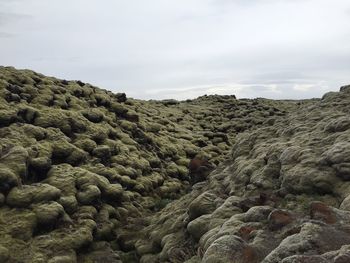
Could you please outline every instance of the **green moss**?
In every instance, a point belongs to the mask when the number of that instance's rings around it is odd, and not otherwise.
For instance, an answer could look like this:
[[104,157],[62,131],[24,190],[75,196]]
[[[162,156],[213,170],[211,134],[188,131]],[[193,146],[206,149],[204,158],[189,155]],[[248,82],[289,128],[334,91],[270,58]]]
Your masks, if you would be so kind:
[[116,201],[120,201],[123,194],[123,189],[121,185],[116,183],[114,184],[110,184],[108,185],[104,188],[102,193],[104,198],[106,198],[106,200]]
[[[18,248],[24,245],[23,250],[26,245],[22,243],[23,241],[27,241],[31,239],[34,231],[37,225],[37,221],[35,213],[28,209],[10,209],[6,207],[2,207],[4,208],[0,208],[0,220],[2,228],[1,233],[2,237],[7,237],[7,242],[14,243],[15,247]],[[12,238],[20,240],[22,242],[16,242],[11,241]],[[10,250],[11,254],[16,251]],[[17,253],[21,253],[20,249]],[[7,248],[10,249],[10,247]]]
[[77,190],[76,187],[76,178],[79,173],[70,165],[68,164],[59,164],[61,165],[56,165],[52,167],[52,168],[48,173],[47,178],[45,182],[61,190],[62,196],[75,196]]
[[173,200],[165,198],[166,199],[161,199],[156,202],[154,206],[154,210],[157,211],[159,211],[165,207],[170,203],[173,201]]
[[84,205],[87,205],[95,203],[99,198],[101,194],[101,192],[99,188],[95,185],[83,185],[80,190],[77,194],[77,198],[78,202]]
[[131,122],[138,122],[139,120],[139,116],[136,112],[132,110],[128,110],[124,115],[125,119],[126,119]]
[[151,124],[147,124],[146,129],[145,127],[146,131],[154,133],[158,133],[161,130],[162,126],[161,124],[155,123],[149,123]]
[[39,157],[35,158],[31,158],[29,161],[30,168],[38,172],[46,172],[50,170],[51,166],[51,159],[47,157]]
[[28,154],[27,150],[20,146],[15,146],[10,148],[6,154],[1,157],[0,163],[6,166],[17,176],[22,179],[25,179],[27,172],[27,164]]
[[72,165],[78,165],[85,161],[87,158],[87,153],[79,148],[71,144],[64,140],[59,140],[61,141],[56,142],[53,144],[52,153],[53,163],[60,163],[64,162],[68,163]]
[[0,262],[6,263],[6,261],[7,263],[10,257],[10,253],[8,249],[7,248],[0,245]]
[[90,121],[94,123],[99,123],[103,121],[104,117],[104,116],[103,112],[97,109],[91,109],[87,110],[84,110],[82,113],[82,115]]
[[139,261],[137,253],[132,251],[133,252],[121,253],[120,255],[121,261],[124,263],[130,263],[137,262]]
[[110,110],[115,113],[119,116],[122,116],[128,112],[128,109],[123,105],[122,104],[113,102],[110,106]]
[[63,216],[64,212],[64,208],[59,203],[52,201],[51,202],[40,204],[33,205],[33,210],[36,215],[37,221],[38,224],[47,225],[45,226],[49,225],[51,226],[56,224],[59,219]]
[[14,174],[11,170],[4,166],[0,166],[0,181],[1,183],[0,188],[0,192],[4,191],[5,192],[9,190],[13,187],[18,185],[20,182],[20,178]]
[[109,146],[105,145],[101,145],[92,150],[92,154],[97,157],[103,160],[108,160],[111,156],[111,150]]
[[133,131],[137,129],[137,125],[134,123],[127,120],[121,120],[120,123],[120,127],[124,129],[125,130],[129,131]]
[[81,138],[83,139],[78,139],[78,140],[74,142],[74,145],[83,150],[87,152],[92,153],[92,152],[97,146],[96,142],[92,140],[89,138]]
[[63,206],[65,211],[70,214],[72,214],[77,211],[78,207],[78,202],[75,196],[62,196],[57,202]]
[[6,202],[9,206],[16,207],[28,207],[32,203],[39,203],[39,202],[55,200],[60,199],[61,191],[55,187],[48,184],[44,184],[38,183],[39,184],[26,185],[19,187],[14,187],[9,193],[6,198]]
[[[0,131],[2,139],[0,145],[0,179],[2,183],[0,197],[0,235],[6,237],[5,247],[9,249],[11,259],[15,262],[105,262],[119,262],[118,256],[108,246],[109,241],[117,251],[126,248],[134,250],[135,241],[145,235],[145,230],[154,228],[152,219],[144,220],[152,208],[156,210],[163,209],[170,200],[177,199],[189,188],[187,168],[190,160],[200,153],[210,158],[210,162],[219,164],[231,147],[229,143],[236,133],[259,124],[276,111],[271,107],[265,107],[266,102],[237,101],[229,96],[206,96],[186,102],[164,103],[126,99],[125,94],[114,94],[79,81],[67,81],[44,76],[30,71],[18,71],[12,68],[0,67]],[[148,241],[149,245],[139,251],[157,253],[162,248],[157,246],[172,228],[185,229],[180,223],[186,221],[182,214],[155,215],[162,226],[155,230]],[[219,184],[215,179],[219,176],[225,183],[225,193],[240,193],[251,184],[235,190],[229,174],[215,174],[210,183],[211,188]],[[176,242],[167,236],[162,247],[164,254],[168,253],[169,241]],[[152,263],[159,255],[154,254],[142,258]],[[128,239],[123,243],[119,239],[124,232]],[[172,212],[177,213],[183,208],[171,207]],[[133,262],[140,260],[132,256],[133,251],[129,260]],[[14,222],[13,228],[7,221]],[[177,252],[175,248],[169,255]],[[262,129],[261,136],[265,134]]]

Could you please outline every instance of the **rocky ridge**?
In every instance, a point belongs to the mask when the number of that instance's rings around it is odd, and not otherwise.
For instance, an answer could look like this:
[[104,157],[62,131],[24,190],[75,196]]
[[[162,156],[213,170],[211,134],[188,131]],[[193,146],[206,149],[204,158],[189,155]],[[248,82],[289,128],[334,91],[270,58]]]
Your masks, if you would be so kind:
[[291,111],[272,125],[244,132],[238,135],[227,160],[220,164],[209,176],[208,180],[194,185],[192,192],[173,202],[158,214],[148,219],[148,227],[143,230],[144,237],[136,243],[137,252],[142,255],[140,262],[180,262],[195,263],[244,262],[285,263],[350,262],[349,224],[350,220],[350,171],[349,167],[350,139],[350,86],[343,86],[339,92],[326,93],[321,100],[317,100]]
[[128,98],[123,94],[115,94],[79,81],[67,81],[45,76],[28,70],[0,67],[0,258],[0,262],[283,262],[348,262],[350,238],[348,238],[350,161],[349,157],[350,127],[349,111],[350,87],[343,87],[339,93],[328,93],[321,100],[289,101],[276,101],[264,99],[238,100],[233,96],[204,96],[189,101],[144,101]]

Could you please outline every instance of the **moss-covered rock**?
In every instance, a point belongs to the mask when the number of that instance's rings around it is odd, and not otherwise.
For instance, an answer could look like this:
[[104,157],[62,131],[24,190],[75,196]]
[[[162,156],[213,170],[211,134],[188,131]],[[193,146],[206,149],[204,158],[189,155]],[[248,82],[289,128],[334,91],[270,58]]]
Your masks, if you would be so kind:
[[78,165],[85,161],[87,158],[87,153],[84,151],[64,140],[61,140],[53,144],[52,153],[52,157],[54,165],[55,164],[63,163],[67,163],[73,165],[73,166]]
[[83,150],[89,153],[93,153],[92,152],[97,146],[96,142],[93,140],[89,138],[83,138],[81,139],[80,139],[75,142],[74,141],[74,145]]
[[100,189],[95,185],[84,185],[77,194],[77,198],[78,202],[84,205],[87,205],[92,204],[98,202],[100,197],[101,193]]
[[123,105],[119,103],[111,103],[110,108],[110,110],[117,114],[119,116],[124,116],[128,111],[128,109]]
[[3,166],[2,168],[0,165],[0,183],[1,181],[0,188],[0,192],[6,192],[12,188],[12,187],[17,186],[20,184],[20,178],[13,172],[8,168]]
[[6,247],[0,246],[0,262],[4,262],[4,263],[8,262],[9,258],[10,260],[10,255],[9,251]]
[[104,114],[100,111],[96,109],[89,109],[91,110],[84,111],[83,110],[82,115],[90,121],[94,123],[98,123],[102,121],[104,118]]
[[37,219],[37,223],[46,226],[55,226],[55,225],[59,219],[63,216],[64,212],[64,210],[63,206],[56,202],[52,201],[50,201],[50,202],[42,204],[37,204],[33,206],[33,210],[36,215]]
[[58,200],[61,194],[61,191],[55,187],[48,184],[36,183],[38,184],[25,185],[21,187],[14,187],[9,193],[6,198],[6,202],[9,206],[16,207],[28,207],[32,203],[37,203],[45,201],[53,201]]
[[4,150],[4,153],[1,158],[0,163],[5,165],[18,176],[20,180],[25,180],[27,176],[27,167],[28,153],[26,149],[20,146],[14,146],[7,150]]
[[105,145],[101,145],[92,150],[92,154],[97,157],[103,160],[108,160],[111,156],[111,150],[109,146]]
[[72,214],[77,211],[78,207],[78,202],[75,196],[62,196],[57,202],[62,205],[64,209],[67,213]]
[[[228,261],[234,259],[238,261],[262,261],[267,257],[278,262],[285,260],[280,253],[293,254],[284,244],[296,244],[300,251],[319,251],[329,246],[321,234],[327,230],[338,246],[328,253],[330,260],[344,254],[340,247],[346,243],[344,222],[350,222],[346,211],[349,192],[349,161],[347,157],[349,136],[348,117],[349,94],[346,87],[339,93],[326,94],[322,100],[278,101],[263,99],[237,99],[233,96],[209,95],[186,101],[144,101],[128,98],[123,94],[115,94],[80,81],[59,80],[27,70],[20,71],[10,67],[0,67],[0,232],[0,261],[19,262],[89,262],[97,261],[170,262]],[[311,250],[299,246],[298,231],[311,220],[322,222],[320,231],[301,230],[302,236],[307,233],[317,233],[319,239],[308,243]],[[309,202],[320,200],[328,205],[313,205],[309,212]],[[340,207],[343,212],[329,206]]]

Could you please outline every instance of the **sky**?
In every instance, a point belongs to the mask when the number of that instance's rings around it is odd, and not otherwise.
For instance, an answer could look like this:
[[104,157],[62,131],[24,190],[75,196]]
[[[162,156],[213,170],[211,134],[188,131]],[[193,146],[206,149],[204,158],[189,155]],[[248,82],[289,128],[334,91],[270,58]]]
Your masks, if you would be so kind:
[[340,86],[350,84],[350,0],[146,0],[0,0],[0,65],[31,69],[47,75],[70,80],[81,80],[114,92],[125,92],[127,96],[142,99],[190,99],[206,94],[234,94],[240,98],[250,98],[261,97],[277,99],[291,99],[320,97],[326,92],[339,90]]

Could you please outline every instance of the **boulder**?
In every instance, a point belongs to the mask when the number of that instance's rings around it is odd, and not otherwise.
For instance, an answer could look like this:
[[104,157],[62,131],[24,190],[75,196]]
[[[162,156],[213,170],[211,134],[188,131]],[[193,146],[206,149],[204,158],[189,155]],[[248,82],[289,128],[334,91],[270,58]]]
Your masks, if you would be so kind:
[[62,196],[57,202],[63,206],[66,213],[67,212],[68,214],[72,214],[77,211],[78,207],[78,202],[75,196]]
[[251,263],[258,263],[256,251],[243,240],[239,237],[234,235],[226,235],[219,238],[213,242],[205,252],[201,262],[206,263],[225,263],[229,262],[246,263],[250,262]]
[[332,209],[325,204],[321,202],[312,202],[310,206],[310,214],[311,218],[324,221],[325,223],[330,224],[334,224],[338,221],[337,220],[336,216]]
[[317,168],[307,166],[307,165],[298,164],[292,167],[282,167],[281,171],[282,183],[282,187],[286,188],[289,192],[297,194],[305,193],[308,194],[318,193],[325,194],[330,193],[334,190],[334,186],[337,182],[337,178],[334,172],[331,168],[323,167],[320,169],[315,169]]
[[190,234],[195,240],[199,240],[204,234],[210,230],[209,226],[211,219],[211,215],[203,215],[191,221],[187,226],[187,230]]
[[128,111],[128,109],[123,105],[119,103],[111,103],[110,108],[111,111],[115,113],[119,116],[124,116]]
[[117,101],[121,103],[123,102],[126,102],[127,100],[126,94],[124,93],[117,93],[115,95],[114,93],[114,97],[118,100]]
[[328,123],[325,127],[325,131],[330,132],[341,132],[345,131],[350,128],[350,118],[345,116],[344,117],[340,117]]
[[341,142],[333,144],[327,151],[326,151],[322,154],[323,160],[329,164],[331,165],[334,164],[346,163],[350,162],[350,142]]
[[294,219],[293,215],[289,212],[284,210],[276,209],[270,213],[268,217],[269,227],[273,230],[277,230],[293,222],[294,220]]
[[28,185],[24,185],[21,187],[14,187],[9,193],[6,198],[6,202],[9,206],[16,207],[27,207],[33,203],[37,203],[49,201],[54,201],[59,199],[61,195],[61,191],[57,188],[48,184],[37,183],[37,184]]
[[202,215],[211,213],[215,210],[217,205],[216,204],[217,197],[218,196],[213,193],[209,192],[204,192],[191,202],[188,209],[189,219],[190,221]]
[[38,224],[44,225],[45,226],[49,226],[54,227],[57,222],[63,215],[64,214],[64,210],[63,206],[56,202],[52,201],[50,201],[50,202],[42,204],[35,205],[33,206],[33,210],[36,215]]
[[111,150],[109,146],[105,145],[99,145],[101,146],[97,146],[92,152],[93,155],[103,160],[109,159],[111,156]]
[[11,189],[15,186],[19,186],[18,185],[20,182],[20,178],[11,170],[4,166],[0,166],[0,192],[6,192]]
[[5,247],[0,245],[0,262],[6,263],[10,259],[10,255],[9,250]]
[[259,222],[263,221],[267,219],[270,213],[273,209],[272,207],[268,206],[253,206],[255,207],[251,207],[244,215],[244,220],[247,222]]
[[350,196],[349,194],[346,198],[345,197],[341,203],[339,208],[343,210],[350,211]]
[[28,171],[27,172],[28,153],[26,149],[20,146],[14,146],[1,155],[0,163],[7,167],[9,169],[16,175],[20,178],[24,180],[26,179]]
[[272,251],[265,258],[261,263],[277,263],[281,262],[285,258],[295,255],[320,254],[325,253],[332,250],[335,250],[344,245],[349,243],[350,239],[349,235],[342,231],[337,229],[332,226],[328,225],[320,224],[316,222],[307,222],[302,225],[299,233],[293,234],[287,237]]
[[82,205],[87,205],[95,203],[99,200],[101,193],[100,189],[95,185],[87,185],[83,187],[82,188],[77,194],[76,197],[79,203],[84,204]]
[[108,200],[117,202],[121,200],[123,193],[123,189],[121,185],[119,184],[110,184],[103,188],[102,192],[102,196]]
[[104,118],[104,114],[99,110],[95,109],[92,109],[82,112],[82,114],[85,118],[94,123],[100,123]]

